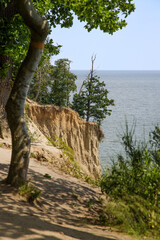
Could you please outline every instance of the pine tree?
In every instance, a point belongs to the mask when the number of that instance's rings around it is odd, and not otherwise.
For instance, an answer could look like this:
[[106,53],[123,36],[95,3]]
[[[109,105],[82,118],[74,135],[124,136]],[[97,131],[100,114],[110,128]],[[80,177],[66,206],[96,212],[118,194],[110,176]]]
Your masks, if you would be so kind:
[[51,76],[52,82],[50,97],[50,103],[54,104],[58,106],[67,106],[67,108],[70,104],[70,93],[75,91],[77,87],[76,86],[75,81],[77,77],[76,75],[70,72],[70,60],[63,58],[65,59],[60,59],[56,61],[55,62],[55,66],[52,67],[52,72],[50,76]]
[[75,94],[73,98],[72,109],[73,109],[79,113],[82,118],[86,119],[86,121],[92,120],[96,122],[101,126],[102,120],[106,118],[106,116],[111,114],[111,109],[108,109],[108,106],[112,105],[113,106],[114,105],[114,101],[113,99],[109,100],[108,97],[108,90],[104,87],[106,87],[105,83],[100,81],[100,77],[94,74],[94,69],[93,69],[95,58],[96,57],[92,57],[91,62],[92,60],[92,68],[89,75],[88,76],[87,80],[83,82],[81,89],[79,93],[80,94]]

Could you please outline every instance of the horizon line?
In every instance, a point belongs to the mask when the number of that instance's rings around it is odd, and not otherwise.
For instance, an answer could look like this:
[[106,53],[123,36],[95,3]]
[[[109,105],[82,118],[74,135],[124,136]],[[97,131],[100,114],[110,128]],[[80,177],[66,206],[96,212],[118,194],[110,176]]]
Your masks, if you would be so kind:
[[[94,71],[160,71],[160,69],[146,69],[148,70],[144,69],[137,69],[139,70],[135,69],[131,70],[132,69],[126,70],[121,70],[123,69],[117,70],[118,69],[113,70],[115,69],[111,70],[107,69],[108,70],[104,69],[96,69],[98,70],[95,69]],[[92,69],[71,69],[71,71],[89,71]]]

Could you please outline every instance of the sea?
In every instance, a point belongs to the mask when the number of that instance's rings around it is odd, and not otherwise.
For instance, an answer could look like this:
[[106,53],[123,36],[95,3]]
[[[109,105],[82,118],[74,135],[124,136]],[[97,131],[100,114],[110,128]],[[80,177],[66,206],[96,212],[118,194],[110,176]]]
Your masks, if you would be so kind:
[[[112,110],[111,116],[108,116],[103,120],[101,128],[102,128],[104,134],[104,138],[100,144],[99,149],[99,155],[102,168],[103,169],[111,164],[112,159],[116,159],[116,157],[119,153],[124,154],[121,138],[125,131],[126,121],[130,130],[135,125],[135,137],[137,141],[148,141],[149,137],[149,133],[154,130],[155,126],[160,125],[160,71],[99,71],[101,70],[95,72],[96,75],[100,77],[100,81],[104,81],[109,92],[108,97],[110,99],[114,99],[115,105],[109,108]],[[77,90],[78,92],[83,81],[88,77],[89,71],[83,70],[72,71],[77,75]]]

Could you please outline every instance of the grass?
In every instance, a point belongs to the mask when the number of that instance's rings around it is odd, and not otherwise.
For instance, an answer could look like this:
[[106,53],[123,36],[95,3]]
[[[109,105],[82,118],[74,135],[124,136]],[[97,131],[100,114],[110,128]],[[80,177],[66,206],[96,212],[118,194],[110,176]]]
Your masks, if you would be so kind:
[[156,127],[154,131],[150,133],[150,137],[148,143],[144,142],[138,142],[133,138],[134,130],[129,131],[128,126],[126,126],[126,132],[122,137],[122,141],[126,155],[124,156],[118,155],[117,159],[113,161],[111,167],[106,169],[102,176],[101,183],[101,191],[107,195],[108,202],[103,205],[99,213],[98,224],[115,227],[127,233],[137,236],[142,240],[145,235],[149,239],[160,239],[160,167],[160,128]]
[[35,158],[35,155],[32,151],[30,154],[30,158]]
[[[97,220],[97,224],[113,227],[118,229],[122,232],[124,232],[139,238],[139,239],[143,239],[143,237],[148,237],[148,239],[159,239],[160,231],[159,225],[160,223],[160,209],[156,208],[152,209],[149,207],[149,203],[142,198],[138,196],[134,195],[127,195],[120,199],[110,199],[107,203],[103,204],[103,206],[99,213],[99,217]],[[153,217],[154,214],[154,219]]]
[[66,144],[62,139],[55,135],[51,138],[53,139],[48,138],[48,141],[54,146],[61,150],[63,154],[63,161],[58,163],[58,168],[65,173],[72,176],[77,178],[80,179],[80,178],[87,182],[87,183],[100,186],[100,181],[98,176],[96,181],[90,176],[84,173],[79,164],[75,161],[74,157],[74,153],[73,149]]
[[26,199],[29,203],[33,203],[41,194],[41,191],[35,187],[31,184],[29,183],[27,183],[19,187],[18,191],[19,195],[25,197]]

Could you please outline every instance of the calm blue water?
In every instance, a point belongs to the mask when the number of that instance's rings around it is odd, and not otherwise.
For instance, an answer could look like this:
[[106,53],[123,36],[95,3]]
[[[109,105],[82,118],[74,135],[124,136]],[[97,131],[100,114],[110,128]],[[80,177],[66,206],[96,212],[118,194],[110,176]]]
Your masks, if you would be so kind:
[[[132,126],[133,122],[136,121],[136,131],[135,131],[137,139],[148,138],[148,133],[153,130],[155,125],[160,124],[160,71],[97,71],[96,73],[100,78],[101,80],[105,82],[106,86],[109,91],[108,97],[115,99],[115,106],[112,107],[112,114],[106,118],[103,122],[102,127],[105,137],[100,145],[99,154],[102,167],[103,167],[110,163],[110,158],[114,155],[123,150],[122,149],[119,136],[125,128],[125,118],[130,126]],[[78,77],[77,84],[79,90],[82,82],[88,75],[88,71],[73,71]]]

